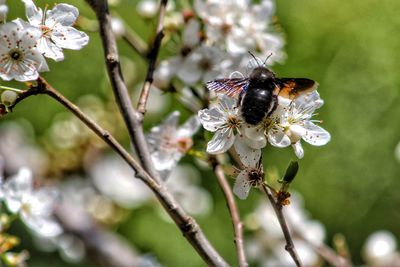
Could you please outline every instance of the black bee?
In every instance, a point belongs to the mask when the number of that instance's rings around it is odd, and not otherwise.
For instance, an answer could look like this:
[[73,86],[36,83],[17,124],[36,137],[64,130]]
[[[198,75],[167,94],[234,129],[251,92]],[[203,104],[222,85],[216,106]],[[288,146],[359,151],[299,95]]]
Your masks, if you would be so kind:
[[210,90],[217,92],[222,92],[231,97],[238,98],[238,106],[240,106],[242,115],[245,121],[251,125],[255,125],[262,121],[264,117],[271,115],[276,108],[278,103],[278,95],[292,100],[302,94],[314,91],[318,85],[315,81],[305,78],[277,78],[273,72],[269,69],[263,63],[254,68],[248,77],[242,78],[234,78],[220,79],[207,82],[206,86]]

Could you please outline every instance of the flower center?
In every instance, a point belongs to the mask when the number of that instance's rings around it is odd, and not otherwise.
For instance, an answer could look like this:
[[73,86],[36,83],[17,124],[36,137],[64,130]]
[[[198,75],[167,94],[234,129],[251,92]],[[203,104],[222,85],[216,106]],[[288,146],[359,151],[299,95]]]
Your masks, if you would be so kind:
[[227,126],[230,128],[237,128],[239,127],[241,123],[239,119],[235,116],[232,116],[232,115],[227,118]]
[[178,150],[182,153],[186,153],[193,145],[193,140],[191,138],[185,137],[181,137],[183,138],[178,138],[176,142],[176,146]]
[[41,25],[40,28],[44,36],[45,35],[49,35],[50,32],[51,34],[51,28],[45,25]]
[[21,61],[24,57],[24,56],[23,52],[19,49],[15,48],[17,49],[14,49],[10,50],[8,54],[10,57],[11,58],[16,61]]
[[264,178],[264,174],[262,170],[258,169],[250,169],[248,173],[248,180],[249,184],[253,187],[257,187],[261,185],[263,182]]
[[211,61],[208,59],[206,58],[204,58],[200,60],[199,65],[202,70],[207,70],[211,69],[212,65]]

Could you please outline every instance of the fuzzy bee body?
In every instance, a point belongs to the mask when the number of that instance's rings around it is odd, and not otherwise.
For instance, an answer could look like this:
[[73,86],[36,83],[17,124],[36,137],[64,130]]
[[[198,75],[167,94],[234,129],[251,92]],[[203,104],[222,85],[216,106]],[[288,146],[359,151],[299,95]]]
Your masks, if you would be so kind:
[[275,109],[277,102],[277,93],[275,93],[276,86],[274,82],[275,78],[273,73],[266,68],[262,67],[258,67],[252,71],[249,79],[249,83],[245,93],[243,97],[239,97],[239,103],[241,107],[241,112],[244,119],[247,123],[254,125],[258,124],[263,118],[269,114]]

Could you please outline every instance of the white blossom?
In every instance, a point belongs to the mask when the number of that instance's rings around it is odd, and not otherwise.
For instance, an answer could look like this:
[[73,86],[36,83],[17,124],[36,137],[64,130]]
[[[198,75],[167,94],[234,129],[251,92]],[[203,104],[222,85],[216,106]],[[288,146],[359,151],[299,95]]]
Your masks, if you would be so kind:
[[14,176],[7,179],[3,186],[4,194],[4,200],[10,212],[19,214],[21,219],[35,234],[47,237],[57,236],[63,232],[61,227],[52,216],[53,211],[58,195],[55,189],[47,187],[36,189],[33,186],[33,180],[32,173],[29,169],[23,168]]
[[396,238],[391,232],[384,230],[380,230],[371,234],[367,239],[364,245],[363,250],[364,256],[366,260],[370,265],[375,266],[394,266],[394,261],[398,256],[396,252],[397,247]]
[[7,15],[8,11],[8,6],[6,4],[6,0],[0,0],[0,22],[5,22],[6,20]]
[[312,93],[300,96],[293,101],[280,97],[278,99],[278,107],[270,117],[264,119],[259,125],[245,129],[244,134],[249,140],[258,140],[262,145],[264,137],[273,146],[282,148],[285,147],[292,146],[297,157],[301,158],[305,155],[300,141],[303,140],[312,145],[317,146],[321,146],[327,144],[330,140],[330,134],[321,127],[314,123],[319,121],[311,119],[314,115],[315,110],[324,104],[317,91],[313,91]]
[[135,172],[130,167],[117,157],[113,156],[108,156],[94,163],[89,170],[91,175],[92,180],[95,186],[101,193],[110,198],[118,204],[126,208],[132,208],[140,205],[149,200],[151,196],[151,191],[147,188],[143,182],[135,178]]
[[215,133],[212,139],[208,142],[207,147],[207,152],[211,154],[217,154],[226,152],[234,143],[235,139],[235,132],[240,132],[241,127],[244,122],[240,115],[239,108],[237,107],[236,100],[223,95],[218,99],[219,101],[216,106],[209,109],[204,109],[199,111],[198,114],[201,123],[206,130],[210,131]]
[[39,76],[38,72],[48,71],[48,67],[46,61],[37,48],[36,44],[41,35],[41,31],[34,27],[17,18],[15,21],[0,25],[0,78],[7,81],[14,79],[18,81],[28,81],[37,79]]
[[178,120],[180,116],[180,112],[176,111],[169,115],[165,121],[160,125],[152,128],[147,136],[147,140],[155,167],[159,171],[163,171],[162,176],[166,176],[169,172],[192,146],[193,144],[192,136],[197,132],[200,126],[200,122],[196,116],[193,116],[186,121],[182,126],[178,126]]
[[258,187],[263,183],[264,177],[262,166],[260,162],[261,150],[254,150],[248,147],[246,143],[242,140],[245,138],[238,138],[238,141],[235,142],[235,149],[238,154],[243,166],[239,174],[237,175],[233,189],[233,192],[241,199],[246,199],[250,191],[251,187]]
[[26,8],[26,15],[30,24],[41,29],[42,32],[41,37],[37,45],[40,52],[44,54],[46,57],[54,59],[56,62],[64,59],[63,49],[79,50],[88,44],[89,38],[86,33],[79,31],[72,27],[79,15],[79,12],[77,8],[68,4],[57,4],[52,10],[42,11],[40,8],[36,7],[32,0],[23,0]]

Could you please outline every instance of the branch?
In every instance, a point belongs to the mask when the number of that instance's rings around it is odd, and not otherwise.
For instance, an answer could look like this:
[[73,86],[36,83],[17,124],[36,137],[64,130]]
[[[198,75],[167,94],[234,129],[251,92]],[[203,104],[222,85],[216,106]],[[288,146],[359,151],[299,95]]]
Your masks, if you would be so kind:
[[133,107],[130,96],[123,77],[119,59],[115,37],[112,31],[111,24],[111,15],[109,14],[108,5],[106,0],[86,0],[95,12],[98,20],[99,21],[100,33],[103,44],[107,69],[115,97],[115,98],[128,130],[131,141],[135,149],[144,168],[156,181],[160,181],[159,173],[155,169],[151,159],[141,122],[141,117],[139,113],[137,113]]
[[288,252],[294,261],[297,267],[301,267],[302,265],[295,248],[293,242],[292,238],[282,211],[282,205],[276,202],[273,195],[271,193],[269,188],[264,184],[263,183],[262,188],[263,190],[266,194],[275,212],[280,225],[284,235],[286,241],[286,245],[285,248]]
[[234,240],[236,247],[238,261],[239,267],[245,267],[249,266],[247,262],[245,252],[243,238],[243,225],[240,218],[239,211],[236,204],[234,197],[229,184],[226,178],[221,165],[219,164],[217,159],[215,157],[211,158],[212,166],[214,171],[224,195],[231,217],[234,230],[234,235],[235,239]]
[[330,265],[338,267],[351,267],[352,265],[349,261],[349,260],[339,255],[331,248],[323,243],[319,244],[315,244],[309,240],[299,231],[295,228],[294,227],[294,232],[296,236],[305,242],[313,248],[322,258],[326,260]]
[[159,201],[186,238],[198,253],[209,266],[227,267],[228,265],[222,257],[218,253],[205,236],[197,222],[184,211],[174,199],[172,195],[168,192],[164,185],[156,182],[150,175],[116,140],[112,135],[102,128],[85,114],[81,110],[62,95],[42,78],[39,77],[37,86],[23,92],[16,101],[17,104],[24,99],[32,95],[44,94],[51,97],[60,103],[69,110],[117,153],[121,156],[124,161],[136,172],[136,177],[143,181],[153,192]]
[[158,23],[156,31],[156,35],[151,49],[148,55],[149,61],[146,79],[143,85],[140,96],[137,108],[139,113],[141,113],[141,120],[143,120],[144,115],[146,111],[146,106],[148,98],[151,85],[153,81],[153,76],[157,59],[161,44],[162,39],[164,36],[163,29],[164,17],[168,0],[161,0],[159,11]]

